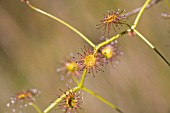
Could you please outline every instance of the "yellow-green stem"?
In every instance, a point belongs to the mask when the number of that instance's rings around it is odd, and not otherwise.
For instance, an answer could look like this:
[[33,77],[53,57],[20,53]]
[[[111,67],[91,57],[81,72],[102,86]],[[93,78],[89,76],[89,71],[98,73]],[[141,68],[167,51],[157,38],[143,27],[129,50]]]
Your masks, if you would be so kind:
[[83,72],[80,83],[78,85],[79,89],[80,88],[83,86],[85,78],[87,71],[86,67],[83,71]]
[[120,33],[115,36],[114,36],[111,38],[101,43],[96,46],[95,51],[96,52],[103,46],[110,43],[121,36],[125,34],[132,29],[128,29],[127,31],[124,31]]
[[141,18],[142,14],[144,11],[146,7],[149,3],[151,0],[147,0],[138,14],[135,20],[134,25],[133,27],[132,25],[132,29],[136,28],[136,27],[138,23],[140,18]]
[[76,77],[73,75],[72,74],[72,78],[74,82],[78,85],[78,81]]
[[98,99],[100,100],[112,108],[116,110],[121,113],[123,113],[120,109],[106,100],[102,97],[98,95],[92,91],[83,86],[82,89],[90,94],[94,96]]
[[170,1],[168,0],[166,0],[166,3],[170,9]]
[[169,67],[170,65],[170,64],[168,60],[154,47],[146,38],[135,29],[134,28],[134,32],[143,40],[144,40],[144,43],[145,41],[148,46],[149,44],[149,48],[150,47],[162,58],[165,62],[166,63],[167,63]]
[[67,92],[74,92],[80,90],[80,88],[78,87],[74,87],[76,88],[71,89],[68,91],[67,90],[66,94],[63,94],[59,97],[61,98],[59,98],[53,102],[45,109],[43,113],[47,113],[53,108],[61,101],[65,98],[67,93]]
[[72,30],[79,35],[89,44],[93,47],[95,47],[95,46],[89,39],[76,29],[67,23],[60,19],[42,10],[35,7],[31,4],[30,3],[28,0],[26,0],[26,2],[30,8],[36,11],[49,17],[61,23]]
[[42,113],[42,112],[39,108],[35,103],[32,102],[28,104],[31,105],[33,108],[34,106],[34,108],[38,113]]
[[134,32],[143,40],[144,40],[144,43],[145,41],[147,45],[149,45],[153,50],[155,48],[146,38],[135,29],[134,28]]

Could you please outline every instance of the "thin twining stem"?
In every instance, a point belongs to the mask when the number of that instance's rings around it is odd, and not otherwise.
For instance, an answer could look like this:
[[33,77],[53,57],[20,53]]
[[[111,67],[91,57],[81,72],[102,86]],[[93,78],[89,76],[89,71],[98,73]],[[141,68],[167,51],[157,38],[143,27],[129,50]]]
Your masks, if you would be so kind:
[[147,0],[143,6],[142,7],[142,8],[138,14],[134,22],[134,26],[133,24],[132,29],[136,28],[137,25],[146,7],[149,3],[151,0]]
[[31,4],[28,0],[22,0],[25,1],[30,8],[36,11],[49,17],[61,23],[69,28],[79,35],[89,44],[93,47],[95,47],[95,43],[94,45],[89,39],[76,29],[75,28],[64,21],[46,12],[38,8],[37,8]]
[[[131,11],[124,14],[122,15],[125,15],[127,17],[131,16],[137,13],[141,10],[143,6],[140,7],[135,9]],[[153,6],[163,0],[153,0],[146,6],[146,10],[147,9]]]
[[31,105],[34,109],[35,107],[35,109],[38,113],[42,113],[42,112],[36,104],[32,102],[30,102],[29,105]]
[[154,44],[152,44],[140,33],[135,29],[134,28],[134,32],[143,40],[144,40],[145,44],[146,42],[148,46],[149,44],[149,48],[150,47],[163,59],[168,65],[169,67],[170,65],[170,64],[165,58],[153,45]]
[[106,104],[112,108],[116,110],[120,113],[123,113],[120,109],[106,100],[102,97],[90,90],[83,86],[82,89],[92,95]]

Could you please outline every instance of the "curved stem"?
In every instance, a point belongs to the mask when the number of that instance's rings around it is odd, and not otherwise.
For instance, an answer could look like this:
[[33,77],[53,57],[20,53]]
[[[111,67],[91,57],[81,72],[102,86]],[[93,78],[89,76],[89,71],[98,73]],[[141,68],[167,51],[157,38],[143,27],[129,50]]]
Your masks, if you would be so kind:
[[42,10],[35,7],[31,4],[30,3],[28,0],[25,0],[25,1],[30,8],[36,11],[49,17],[61,23],[72,30],[80,36],[89,44],[93,47],[95,47],[95,45],[86,37],[80,32],[72,26],[60,19]]
[[136,28],[136,27],[138,23],[140,18],[141,18],[142,14],[144,11],[146,7],[149,3],[151,0],[147,0],[138,14],[135,20],[134,25],[135,26],[132,26],[133,29]]
[[42,112],[39,108],[35,103],[32,102],[28,104],[30,105],[35,108],[35,109],[38,113],[42,113]]
[[98,95],[92,91],[83,86],[82,89],[90,94],[94,96],[98,99],[100,100],[112,108],[116,110],[120,113],[123,113],[120,109],[106,100],[102,97]]

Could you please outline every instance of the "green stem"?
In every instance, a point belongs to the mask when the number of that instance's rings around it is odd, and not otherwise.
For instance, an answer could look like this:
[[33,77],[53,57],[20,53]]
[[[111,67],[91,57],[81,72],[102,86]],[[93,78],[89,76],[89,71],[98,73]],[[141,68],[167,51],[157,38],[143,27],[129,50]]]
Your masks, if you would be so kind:
[[84,82],[87,71],[87,69],[84,69],[83,72],[81,80],[79,84],[78,85],[79,88],[83,87]]
[[126,30],[128,31],[124,31],[120,33],[115,36],[114,36],[111,38],[101,43],[96,46],[95,51],[96,52],[103,46],[110,43],[121,36],[125,34],[129,31],[131,31],[131,29]]
[[145,40],[143,41],[153,49],[155,48],[146,38],[135,29],[134,28],[134,32],[143,40]]
[[135,29],[134,28],[134,32],[143,40],[144,40],[144,41],[148,46],[149,44],[149,48],[150,47],[162,58],[165,62],[166,63],[167,63],[170,68],[170,64],[166,58],[153,46],[146,38]]
[[42,112],[39,108],[35,103],[32,102],[28,104],[30,105],[35,108],[35,109],[38,113],[42,113]]
[[74,87],[76,88],[70,89],[70,90],[66,92],[66,94],[62,94],[58,99],[53,102],[45,109],[43,113],[47,113],[53,108],[61,101],[67,96],[65,95],[69,92],[74,92],[80,90],[80,88],[78,87]]
[[98,95],[92,91],[83,86],[82,89],[90,94],[94,96],[98,99],[100,100],[112,108],[116,110],[120,113],[123,113],[120,109],[106,100],[102,97]]
[[76,77],[73,75],[72,74],[72,78],[74,82],[78,85],[78,81]]
[[151,0],[147,0],[138,14],[135,20],[134,25],[133,27],[132,25],[132,29],[136,28],[136,27],[138,23],[140,18],[141,18],[142,14],[144,11],[146,7],[149,3]]
[[89,44],[93,47],[95,47],[95,46],[89,39],[76,29],[72,26],[60,19],[42,10],[35,7],[31,4],[30,3],[28,0],[26,0],[27,5],[32,9],[36,11],[49,17],[61,23],[72,30],[79,35]]
[[169,0],[165,0],[167,5],[168,5],[169,9],[170,8],[170,4]]

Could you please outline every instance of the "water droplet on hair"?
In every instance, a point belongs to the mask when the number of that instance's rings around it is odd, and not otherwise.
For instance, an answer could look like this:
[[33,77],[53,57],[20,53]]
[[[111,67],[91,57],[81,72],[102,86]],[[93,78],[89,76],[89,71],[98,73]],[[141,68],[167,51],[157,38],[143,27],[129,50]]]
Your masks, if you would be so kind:
[[12,98],[11,103],[15,103],[15,99],[14,101]]
[[60,72],[61,70],[62,69],[58,68],[57,67],[56,72]]
[[72,83],[72,79],[69,79],[68,82],[71,83]]
[[13,112],[16,112],[16,109],[12,109]]
[[10,103],[6,103],[8,104],[5,106],[10,107]]
[[62,75],[61,78],[61,80],[64,80],[64,75]]
[[118,41],[116,40],[113,42],[118,43]]
[[117,64],[121,61],[117,60],[116,63]]
[[101,35],[100,40],[104,40],[104,36],[102,36]]
[[118,53],[121,55],[122,55],[125,53],[123,52]]

